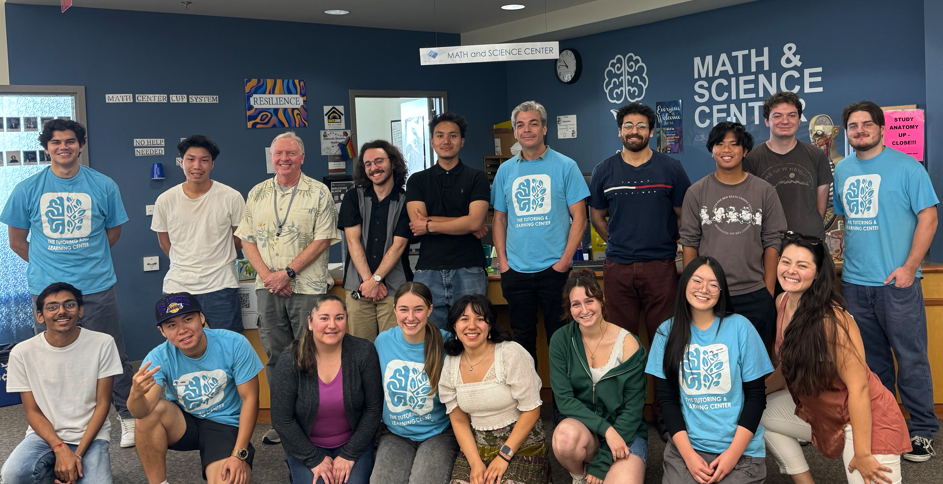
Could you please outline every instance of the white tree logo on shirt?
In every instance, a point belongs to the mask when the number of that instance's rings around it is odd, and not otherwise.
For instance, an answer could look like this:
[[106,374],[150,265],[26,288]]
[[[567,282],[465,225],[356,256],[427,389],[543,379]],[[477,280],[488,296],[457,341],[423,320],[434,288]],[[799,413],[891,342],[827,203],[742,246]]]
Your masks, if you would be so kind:
[[425,415],[433,410],[433,395],[429,395],[430,385],[429,379],[424,370],[424,364],[415,362],[400,360],[391,360],[386,368],[384,377],[385,383],[385,398],[387,405],[392,412],[412,411],[419,415]]
[[704,346],[690,344],[683,361],[683,370],[681,382],[687,395],[706,394],[720,394],[729,392],[731,387],[731,381],[729,363],[729,354],[725,345],[719,344]]
[[51,192],[42,194],[40,201],[40,206],[43,211],[43,231],[47,238],[64,238],[87,237],[91,232],[92,201],[90,195],[83,193],[55,193]]
[[864,175],[862,176],[849,177],[844,184],[843,197],[843,202],[847,215],[851,218],[869,218],[876,217],[878,213],[878,196],[881,179],[880,175]]
[[551,206],[551,200],[550,196],[551,180],[548,175],[531,175],[519,177],[512,183],[514,190],[515,213],[518,215],[535,215],[549,213]]

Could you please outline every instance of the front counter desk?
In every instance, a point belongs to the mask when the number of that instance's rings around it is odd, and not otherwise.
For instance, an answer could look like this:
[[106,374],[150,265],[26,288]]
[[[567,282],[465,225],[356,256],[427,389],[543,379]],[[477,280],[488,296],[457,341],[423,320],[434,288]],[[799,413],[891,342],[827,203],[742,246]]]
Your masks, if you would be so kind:
[[[934,383],[934,399],[938,416],[943,416],[943,265],[924,265],[922,286],[928,325],[928,339],[929,357]],[[499,324],[509,329],[509,317],[507,303],[503,296],[500,284],[500,273],[489,274],[487,297],[497,307]],[[547,402],[551,398],[548,362],[548,350],[543,325],[538,326],[538,372],[543,382],[542,398]],[[267,361],[260,342],[257,329],[247,329],[244,333],[258,353],[263,362]],[[261,375],[261,384],[260,407],[267,410],[270,406],[267,378],[264,369]],[[344,300],[345,296],[341,279],[337,279],[330,292]],[[640,338],[647,348],[647,337],[644,324],[640,324]],[[649,404],[653,402],[653,393],[650,385],[647,400]],[[602,271],[596,272],[602,286]],[[839,274],[842,269],[839,262],[838,268]]]

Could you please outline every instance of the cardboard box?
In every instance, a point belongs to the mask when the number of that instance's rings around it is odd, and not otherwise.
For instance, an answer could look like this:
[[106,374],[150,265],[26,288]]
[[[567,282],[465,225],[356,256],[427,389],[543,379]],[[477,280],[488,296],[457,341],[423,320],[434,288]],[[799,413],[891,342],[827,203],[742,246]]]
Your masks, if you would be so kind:
[[494,156],[502,156],[510,158],[512,155],[510,149],[517,142],[513,134],[513,130],[501,128],[503,129],[494,129],[488,130],[493,134],[495,147]]

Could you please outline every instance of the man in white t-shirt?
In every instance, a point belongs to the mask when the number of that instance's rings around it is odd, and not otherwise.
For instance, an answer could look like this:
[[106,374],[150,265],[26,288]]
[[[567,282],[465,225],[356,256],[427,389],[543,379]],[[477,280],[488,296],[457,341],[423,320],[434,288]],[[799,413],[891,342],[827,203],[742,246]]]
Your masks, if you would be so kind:
[[82,293],[70,284],[57,282],[45,288],[36,300],[36,319],[46,327],[45,331],[15,346],[11,352],[7,373],[7,392],[20,392],[29,426],[25,439],[14,449],[0,471],[0,481],[9,483],[57,481],[71,484],[94,483],[110,484],[112,480],[109,452],[110,424],[107,418],[110,409],[114,376],[122,374],[122,366],[114,339],[110,335],[81,328],[77,324],[84,310]]
[[239,332],[243,330],[238,293],[238,281],[235,263],[236,251],[241,249],[241,241],[233,236],[245,210],[245,203],[241,194],[234,189],[210,178],[210,173],[220,152],[217,144],[205,136],[193,135],[180,142],[177,147],[182,159],[185,182],[171,188],[158,197],[155,205],[151,229],[157,233],[161,248],[169,256],[171,263],[163,284],[163,294],[189,292],[200,302],[208,327],[215,329],[228,329]]

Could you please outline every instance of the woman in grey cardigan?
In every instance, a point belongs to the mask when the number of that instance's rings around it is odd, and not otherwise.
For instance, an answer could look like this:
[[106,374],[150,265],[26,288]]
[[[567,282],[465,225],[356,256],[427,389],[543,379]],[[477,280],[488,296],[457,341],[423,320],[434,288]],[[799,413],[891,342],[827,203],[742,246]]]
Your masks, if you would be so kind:
[[369,482],[374,462],[374,437],[379,426],[383,404],[383,393],[378,355],[374,347],[369,341],[346,334],[347,312],[343,301],[331,294],[318,297],[299,339],[292,344],[279,360],[270,376],[272,422],[281,439],[294,484],[365,484]]

